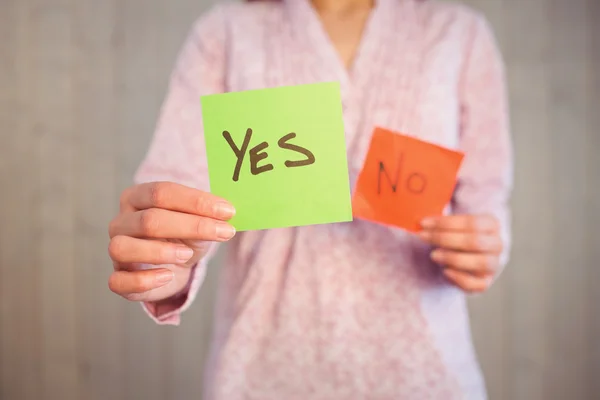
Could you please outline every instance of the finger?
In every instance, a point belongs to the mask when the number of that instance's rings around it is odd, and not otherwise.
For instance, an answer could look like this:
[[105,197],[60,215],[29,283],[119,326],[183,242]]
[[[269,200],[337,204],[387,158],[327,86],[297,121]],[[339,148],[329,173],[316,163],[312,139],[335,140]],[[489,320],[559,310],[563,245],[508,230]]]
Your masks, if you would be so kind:
[[[115,271],[122,272],[135,275],[139,272],[169,270],[173,272],[174,276],[172,280],[165,284],[146,291],[120,294],[121,296],[130,301],[138,301],[151,302],[163,300],[169,298],[178,293],[188,284],[191,274],[193,270],[189,266],[185,266],[176,264],[166,264],[158,266],[152,266],[148,264],[132,263],[114,263]],[[116,277],[110,279],[117,279]]]
[[204,192],[181,185],[169,182],[155,182],[138,185],[133,188],[131,192],[127,194],[127,201],[134,207],[139,210],[143,210],[153,208],[157,208],[208,217],[223,220],[227,220],[231,218],[235,215],[235,208],[227,201],[210,193]]
[[451,269],[444,269],[443,272],[444,276],[455,285],[465,291],[471,293],[480,293],[486,291],[490,286],[492,281],[492,277],[480,277],[474,276],[468,273]]
[[445,216],[425,218],[421,223],[423,228],[429,230],[465,231],[469,231],[487,233],[496,233],[499,229],[499,222],[494,216],[488,215],[448,215],[450,216]]
[[477,253],[469,253],[452,251],[441,249],[436,249],[431,254],[432,260],[439,264],[449,268],[455,269],[480,275],[484,275],[495,274],[498,268],[499,263],[498,256],[494,255]]
[[121,193],[121,194],[119,202],[120,210],[122,212],[131,208],[130,201],[129,203],[129,198],[133,189],[134,188],[130,187],[126,189]]
[[164,286],[174,279],[174,275],[172,271],[162,268],[157,269],[132,271],[124,271],[122,270],[113,272],[109,279],[109,286],[110,290],[119,295],[126,296],[131,294],[142,293]]
[[204,217],[156,208],[152,208],[136,212],[120,214],[111,223],[109,230],[111,238],[120,235],[141,238],[151,238],[166,239],[173,238],[223,242],[232,238],[235,234],[235,228],[226,222]]
[[492,235],[476,233],[467,233],[457,232],[432,230],[434,231],[425,230],[418,234],[422,239],[435,246],[450,250],[455,250],[467,252],[479,252],[483,253],[487,252],[497,254],[501,252],[503,247],[502,240],[496,235]]
[[194,255],[194,250],[184,245],[161,241],[140,239],[127,236],[118,235],[111,239],[109,245],[109,254],[112,260],[119,263],[135,263],[160,264],[184,264],[190,260]]

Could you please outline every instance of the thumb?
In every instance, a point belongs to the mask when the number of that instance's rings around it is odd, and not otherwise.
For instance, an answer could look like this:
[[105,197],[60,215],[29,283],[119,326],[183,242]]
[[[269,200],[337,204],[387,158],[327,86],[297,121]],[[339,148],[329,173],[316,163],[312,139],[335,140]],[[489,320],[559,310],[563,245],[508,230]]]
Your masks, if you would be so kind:
[[184,266],[192,267],[199,262],[206,256],[210,253],[211,249],[216,245],[214,242],[197,240],[181,240],[180,242],[185,245],[194,250],[194,254],[191,259],[186,262]]

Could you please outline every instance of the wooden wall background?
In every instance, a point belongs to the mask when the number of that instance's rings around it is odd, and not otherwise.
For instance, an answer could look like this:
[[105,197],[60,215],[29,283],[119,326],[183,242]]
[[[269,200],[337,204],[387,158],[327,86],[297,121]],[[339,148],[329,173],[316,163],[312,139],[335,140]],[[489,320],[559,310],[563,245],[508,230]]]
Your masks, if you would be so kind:
[[[208,339],[215,274],[211,274],[193,309],[186,314],[182,328],[156,327],[135,305],[128,304],[110,293],[105,282],[111,269],[107,254],[107,223],[116,211],[118,193],[127,186],[136,167],[146,150],[176,52],[195,17],[208,6],[207,0],[0,0],[0,398],[4,400],[38,399],[192,399],[201,391],[201,372]],[[514,202],[514,250],[511,264],[496,286],[487,294],[472,299],[474,334],[493,400],[600,399],[600,179],[600,0],[469,0],[470,4],[485,12],[494,25],[508,64],[517,163]]]

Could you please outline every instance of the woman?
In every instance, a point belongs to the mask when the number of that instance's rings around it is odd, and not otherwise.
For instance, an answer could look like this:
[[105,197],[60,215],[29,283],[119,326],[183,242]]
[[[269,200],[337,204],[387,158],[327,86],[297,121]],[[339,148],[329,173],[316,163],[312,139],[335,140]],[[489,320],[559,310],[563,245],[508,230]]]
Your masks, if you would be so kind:
[[142,302],[148,314],[160,324],[178,324],[181,311],[187,309],[201,285],[214,243],[231,240],[236,232],[226,221],[236,212],[230,203],[209,194],[199,97],[206,94],[335,80],[341,83],[351,179],[353,185],[363,162],[374,126],[381,126],[464,151],[466,155],[448,215],[425,219],[419,236],[359,220],[349,223],[249,232],[237,235],[229,248],[229,259],[221,274],[215,335],[206,378],[205,399],[485,399],[485,387],[472,346],[464,293],[485,291],[506,261],[508,245],[508,199],[511,183],[511,156],[502,62],[490,28],[481,16],[462,6],[413,0],[286,0],[217,6],[198,20],[178,59],[152,146],[136,177],[137,184],[123,193],[120,213],[110,224],[110,254],[116,268],[109,281],[110,289],[129,300]]

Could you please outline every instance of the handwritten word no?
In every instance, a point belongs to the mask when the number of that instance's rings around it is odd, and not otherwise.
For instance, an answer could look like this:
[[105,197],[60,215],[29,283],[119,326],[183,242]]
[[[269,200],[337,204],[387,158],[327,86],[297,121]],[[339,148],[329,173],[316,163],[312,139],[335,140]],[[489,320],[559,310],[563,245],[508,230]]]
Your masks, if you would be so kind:
[[381,160],[379,163],[377,194],[380,195],[382,191],[381,182],[382,174],[385,176],[392,189],[393,193],[396,193],[399,188],[398,184],[402,184],[407,191],[415,194],[419,194],[423,193],[427,185],[427,179],[423,174],[416,172],[412,172],[401,180],[402,174],[402,168],[404,160],[404,154],[400,152],[398,165],[394,180],[391,179],[387,171],[383,162]]
[[[285,161],[284,165],[289,168],[309,165],[315,163],[315,157],[312,152],[305,148],[294,144],[288,143],[288,141],[296,137],[296,134],[292,132],[280,138],[278,142],[278,146],[283,149],[294,151],[303,154],[306,158],[302,160],[294,161]],[[236,145],[228,131],[223,131],[223,136],[233,151],[237,159],[233,175],[233,181],[238,181],[240,172],[244,158],[249,146],[252,135],[252,129],[248,128],[246,132],[241,148]],[[258,163],[268,157],[268,153],[265,151],[269,145],[266,141],[261,143],[253,147],[249,150],[250,164],[250,172],[254,175],[273,170],[274,166],[270,163],[259,166]]]

